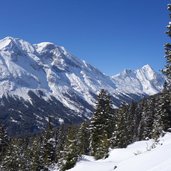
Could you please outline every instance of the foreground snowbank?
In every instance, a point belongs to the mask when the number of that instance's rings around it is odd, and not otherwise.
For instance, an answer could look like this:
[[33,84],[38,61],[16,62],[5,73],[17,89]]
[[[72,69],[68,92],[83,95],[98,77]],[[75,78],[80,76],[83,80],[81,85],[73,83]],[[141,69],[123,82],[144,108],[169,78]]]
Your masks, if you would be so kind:
[[92,157],[88,156],[84,156],[82,160],[77,163],[75,167],[69,170],[70,171],[114,171],[112,170],[119,171],[171,171],[171,133],[167,133],[164,137],[160,138],[160,142],[156,143],[152,140],[144,141],[137,142],[130,145],[127,148],[123,149],[118,149],[110,150],[110,154],[108,158],[103,160],[99,160],[95,161]]

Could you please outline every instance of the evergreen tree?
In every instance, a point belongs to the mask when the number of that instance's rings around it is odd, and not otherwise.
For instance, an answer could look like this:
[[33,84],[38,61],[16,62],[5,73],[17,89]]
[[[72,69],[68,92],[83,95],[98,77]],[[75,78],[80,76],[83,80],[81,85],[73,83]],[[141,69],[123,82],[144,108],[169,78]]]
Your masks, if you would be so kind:
[[28,167],[26,167],[27,163],[27,161],[25,159],[24,153],[25,151],[25,145],[24,145],[22,140],[17,138],[11,140],[10,145],[9,145],[3,160],[2,165],[4,169],[4,170],[13,171],[24,171],[22,170],[30,171],[26,169],[28,169]]
[[165,93],[161,94],[161,97],[163,101],[162,109],[163,109],[162,115],[161,119],[162,117],[162,121],[164,125],[163,129],[164,131],[168,131],[169,128],[171,128],[171,93],[169,90],[168,93]]
[[108,150],[110,145],[110,141],[109,141],[107,132],[104,130],[103,129],[100,137],[99,135],[99,141],[95,154],[95,158],[97,159],[101,159],[99,158],[106,157],[104,158],[108,157]]
[[42,138],[41,150],[43,154],[41,155],[43,155],[43,159],[44,163],[47,167],[56,161],[56,144],[57,146],[56,135],[54,129],[52,125],[51,118],[50,119],[49,117],[48,126],[43,135]]
[[170,98],[171,93],[169,92],[163,92],[163,93],[159,95],[161,96],[157,96],[157,101],[155,107],[155,113],[154,117],[153,130],[152,132],[153,138],[157,139],[159,136],[163,134],[163,131],[167,131],[169,127],[170,129],[171,127],[171,113],[170,109],[171,103],[171,96]]
[[2,125],[0,125],[0,163],[2,161],[8,147],[9,143],[9,138],[7,134],[7,133]]
[[132,101],[132,103],[128,106],[127,117],[127,122],[126,120],[127,124],[126,122],[127,130],[127,139],[129,145],[131,143],[135,140],[133,140],[135,133],[134,131],[136,122],[135,118],[136,120],[135,114],[136,116],[136,108],[137,104],[136,103]]
[[115,120],[114,131],[110,140],[111,147],[114,148],[119,147],[117,148],[122,148],[127,146],[129,141],[128,129],[127,126],[128,122],[127,118],[128,112],[128,107],[127,105],[123,105],[123,106],[119,108],[117,112],[115,114]]
[[77,141],[76,136],[77,128],[73,127],[69,127],[68,130],[68,131],[65,143],[63,153],[62,151],[62,156],[58,163],[60,170],[60,171],[64,171],[69,169],[73,167],[74,167],[74,166],[79,158],[79,153],[77,145]]
[[38,137],[34,137],[32,140],[32,144],[30,148],[30,170],[34,171],[45,170],[44,157],[44,149],[42,145],[43,139],[43,138],[40,134]]
[[[107,149],[108,151],[107,143],[108,145],[109,138],[111,134],[111,124],[112,110],[110,97],[107,91],[106,91],[102,89],[99,95],[98,96],[98,102],[96,108],[96,109],[90,123],[90,143],[91,155],[95,156],[96,160],[97,159],[103,158],[106,154]],[[106,149],[98,148],[101,146],[101,142],[106,142],[107,144],[102,147]],[[101,152],[98,150],[102,150]],[[104,155],[103,153],[104,151]]]
[[[171,81],[171,43],[166,43],[165,46],[165,52],[166,64],[164,69],[162,70],[165,75],[166,75],[167,79],[167,80],[164,85],[164,88],[163,93],[160,97],[158,106],[156,106],[155,123],[154,121],[153,130],[153,137],[158,137],[161,132],[164,131],[162,130],[167,131],[167,129],[171,127],[171,116],[170,105],[171,99],[170,99]],[[167,24],[167,29],[166,33],[170,38],[171,36],[171,22],[170,20],[168,26]],[[171,4],[168,4],[169,17],[171,20]]]
[[[163,72],[167,77],[168,87],[170,90],[171,86],[171,45],[170,43],[166,43],[165,46],[165,51],[166,65],[164,69],[163,68]],[[170,38],[171,36],[171,21],[170,21],[167,27],[167,31],[166,33]],[[168,9],[170,13],[169,15],[171,20],[171,4],[168,4]]]
[[90,135],[90,133],[88,128],[88,124],[87,122],[83,122],[80,126],[78,131],[77,138],[77,142],[78,150],[80,155],[84,154],[88,154],[89,150],[89,140],[88,142]]
[[152,130],[154,119],[154,109],[155,101],[153,97],[149,98],[151,99],[146,99],[146,100],[143,106],[142,107],[141,126],[140,124],[141,128],[140,127],[141,131],[141,134],[139,136],[140,140],[143,139],[147,139],[151,138]]
[[138,103],[137,104],[135,109],[134,118],[134,128],[133,135],[134,133],[133,138],[133,142],[141,140],[141,136],[139,135],[142,135],[141,124],[142,126],[142,119],[143,111],[143,107],[146,102],[145,103],[145,99],[143,99]]
[[60,126],[57,131],[58,132],[57,136],[57,140],[56,153],[56,162],[58,162],[58,160],[62,158],[64,147],[66,139],[67,133],[67,127],[63,124],[61,125]]

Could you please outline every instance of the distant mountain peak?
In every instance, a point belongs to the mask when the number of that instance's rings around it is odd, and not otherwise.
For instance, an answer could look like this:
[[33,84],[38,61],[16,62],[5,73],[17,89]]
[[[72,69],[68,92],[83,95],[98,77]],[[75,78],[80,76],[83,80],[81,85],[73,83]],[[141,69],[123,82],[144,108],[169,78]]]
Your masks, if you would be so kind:
[[56,48],[57,47],[54,43],[48,42],[42,42],[34,45],[36,48],[38,52],[40,52],[46,50],[51,50]]
[[11,37],[5,37],[4,39],[0,40],[0,50],[4,49],[8,47],[13,47],[11,46],[15,45],[15,39]]
[[[142,67],[138,69],[134,70],[126,69],[122,72],[116,75],[112,76],[112,78],[117,86],[119,88],[117,89],[123,89],[123,93],[125,91],[134,93],[136,94],[135,92],[139,93],[143,92],[146,94],[151,95],[156,94],[156,93],[161,91],[163,87],[164,79],[164,77],[160,74],[155,71],[154,70],[149,64],[147,64]],[[118,90],[120,91],[122,90]]]
[[33,46],[29,43],[26,41],[21,39],[8,36],[8,37],[3,38],[5,39],[0,40],[0,50],[11,51],[24,51],[28,53],[33,53],[35,50]]
[[142,67],[144,69],[152,69],[151,65],[147,64]]
[[141,68],[139,69],[146,71],[144,72],[155,73],[154,69],[148,64],[145,65]]

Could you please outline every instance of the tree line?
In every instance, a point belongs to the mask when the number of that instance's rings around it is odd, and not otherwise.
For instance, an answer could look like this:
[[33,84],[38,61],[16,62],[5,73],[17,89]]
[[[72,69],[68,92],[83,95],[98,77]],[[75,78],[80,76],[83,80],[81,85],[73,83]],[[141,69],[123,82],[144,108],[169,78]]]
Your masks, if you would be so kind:
[[95,157],[95,159],[99,159],[107,157],[109,148],[123,148],[135,141],[153,138],[157,140],[159,136],[162,136],[171,126],[171,93],[169,90],[165,90],[161,93],[142,100],[138,103],[134,102],[130,104],[124,104],[118,109],[114,109],[112,103],[109,93],[102,89],[98,96],[95,112],[91,120],[78,125],[66,125],[62,124],[60,127],[56,128],[53,127],[50,120],[47,128],[43,133],[25,138],[21,137],[17,137],[9,138],[2,125],[0,128],[0,160],[1,170],[8,171],[31,171],[40,171],[38,170],[47,171],[49,167],[57,162],[60,171],[64,171],[73,167],[77,161],[81,159],[83,155],[91,155]]

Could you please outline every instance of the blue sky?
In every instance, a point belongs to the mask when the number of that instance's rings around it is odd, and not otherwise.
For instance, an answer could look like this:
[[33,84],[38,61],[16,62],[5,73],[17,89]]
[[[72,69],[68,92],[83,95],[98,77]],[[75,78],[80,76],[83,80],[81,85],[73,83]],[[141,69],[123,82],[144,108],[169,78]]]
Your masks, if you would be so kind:
[[73,54],[91,64],[99,69],[103,72],[109,75],[115,74],[126,68],[135,69],[149,63],[154,69],[159,70],[163,67],[165,63],[163,45],[168,39],[164,33],[169,19],[167,9],[168,0],[0,0],[0,38],[11,36],[21,38],[33,43],[38,43],[44,41],[50,41],[63,46]]

